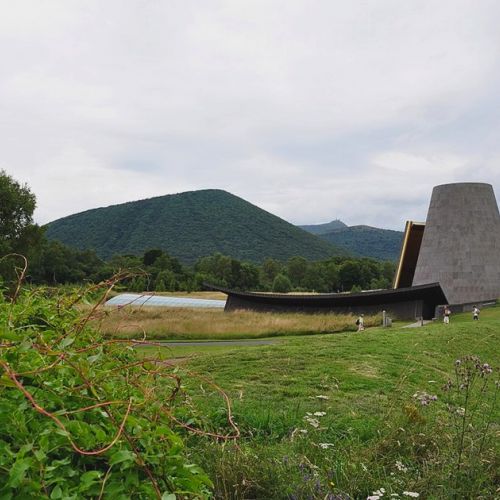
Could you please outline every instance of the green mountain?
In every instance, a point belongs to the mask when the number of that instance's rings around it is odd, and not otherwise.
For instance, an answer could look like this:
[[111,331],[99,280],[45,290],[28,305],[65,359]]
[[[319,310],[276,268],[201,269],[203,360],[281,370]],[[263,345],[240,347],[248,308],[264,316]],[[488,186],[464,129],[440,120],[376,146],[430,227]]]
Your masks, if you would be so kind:
[[200,190],[158,197],[90,210],[53,221],[47,225],[47,237],[80,249],[94,249],[101,258],[108,258],[115,254],[141,254],[147,249],[160,248],[185,263],[193,263],[200,257],[219,252],[241,260],[260,262],[269,257],[284,261],[293,256],[301,256],[313,260],[325,259],[333,255],[342,255],[346,253],[331,244],[263,210],[240,198],[222,190]]
[[344,249],[349,253],[356,256],[369,257],[385,260],[397,261],[399,255],[403,236],[403,232],[372,227],[370,226],[360,225],[358,226],[351,226],[343,229],[339,229],[329,233],[320,235],[321,238]]
[[348,253],[356,256],[377,258],[383,260],[389,260],[396,261],[399,256],[403,236],[403,232],[372,227],[364,225],[340,227],[328,232],[323,232],[321,228],[329,224],[322,224],[314,226],[299,226],[303,228],[308,227],[317,228],[309,231],[314,234],[318,234],[323,239],[343,249]]
[[348,227],[345,223],[338,219],[337,219],[327,223],[311,225],[303,225],[297,226],[302,229],[316,235],[322,235],[340,229],[344,229]]

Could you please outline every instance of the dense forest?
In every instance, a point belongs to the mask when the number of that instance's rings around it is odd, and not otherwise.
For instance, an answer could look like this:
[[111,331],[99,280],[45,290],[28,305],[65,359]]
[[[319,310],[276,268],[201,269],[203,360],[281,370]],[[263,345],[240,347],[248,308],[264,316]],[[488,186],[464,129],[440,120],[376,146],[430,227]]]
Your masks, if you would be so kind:
[[[285,260],[262,254],[260,264],[217,252],[197,258],[193,264],[185,264],[178,258],[159,248],[148,249],[139,255],[127,254],[116,254],[104,260],[93,250],[78,250],[46,237],[44,230],[33,223],[32,216],[36,199],[27,186],[22,186],[4,172],[0,172],[0,191],[4,202],[0,220],[1,242],[0,278],[7,282],[15,278],[14,267],[22,268],[21,254],[28,259],[27,282],[36,285],[51,285],[74,284],[104,280],[123,270],[130,270],[132,274],[121,283],[129,291],[191,291],[203,289],[203,284],[207,283],[235,289],[283,292],[294,291],[334,292],[389,287],[394,271],[394,263],[346,256],[332,256],[324,259],[310,260],[294,254]],[[3,257],[14,252],[17,256]]]
[[106,279],[124,269],[130,270],[135,276],[124,279],[123,284],[129,291],[175,291],[182,290],[191,291],[203,289],[203,282],[235,289],[283,292],[298,291],[334,292],[389,287],[394,271],[394,263],[364,258],[334,257],[320,261],[308,261],[302,257],[293,257],[284,263],[268,257],[261,265],[242,261],[219,253],[201,258],[192,266],[185,266],[177,259],[158,249],[147,250],[142,256],[125,255],[115,256],[106,261],[102,260],[92,251],[78,251],[53,241],[45,241],[41,251],[30,265],[27,278],[30,283],[52,285],[68,283],[94,282]]
[[268,257],[284,261],[298,255],[310,260],[318,260],[337,255],[347,255],[348,253],[323,240],[244,200],[225,191],[212,189],[196,191],[158,197],[90,210],[54,221],[47,226],[47,237],[82,250],[94,249],[99,257],[109,259],[115,255],[128,254],[140,256],[150,248],[159,248],[184,263],[192,265],[201,258],[218,252],[245,261],[260,263]]
[[364,225],[348,226],[338,219],[326,224],[299,226],[303,229],[333,244],[354,256],[375,258],[375,259],[396,261],[398,259],[404,232],[373,227]]
[[299,225],[300,228],[312,234],[319,235],[326,234],[339,229],[345,229],[349,227],[345,223],[338,219],[332,221],[327,223],[307,225]]

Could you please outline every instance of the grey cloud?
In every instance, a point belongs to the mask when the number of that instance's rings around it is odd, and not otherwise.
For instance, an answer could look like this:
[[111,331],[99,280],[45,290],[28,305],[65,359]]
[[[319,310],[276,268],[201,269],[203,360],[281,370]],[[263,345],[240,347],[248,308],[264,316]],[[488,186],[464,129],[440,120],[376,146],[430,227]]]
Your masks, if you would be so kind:
[[492,182],[499,194],[500,123],[496,112],[500,99],[499,30],[500,6],[495,1],[435,0],[401,2],[396,0],[345,1],[218,1],[207,3],[183,0],[165,2],[49,0],[43,2],[22,0],[5,4],[0,19],[0,112],[0,167],[31,185],[38,197],[37,219],[42,223],[84,209],[185,190],[212,187],[226,189],[295,223],[323,222],[338,217],[351,224],[364,223],[401,229],[405,218],[423,218],[434,183],[465,180]]

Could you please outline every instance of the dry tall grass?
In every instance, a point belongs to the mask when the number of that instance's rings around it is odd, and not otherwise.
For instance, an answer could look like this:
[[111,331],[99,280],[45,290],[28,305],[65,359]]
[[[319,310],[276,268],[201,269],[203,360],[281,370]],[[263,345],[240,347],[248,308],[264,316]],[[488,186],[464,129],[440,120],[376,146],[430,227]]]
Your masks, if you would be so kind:
[[[290,335],[302,335],[318,333],[330,333],[343,331],[356,330],[354,315],[281,313],[260,313],[248,311],[222,312],[222,310],[148,307],[126,307],[119,309],[106,308],[107,315],[100,320],[103,331],[109,335],[120,338],[140,338],[145,334],[148,339],[228,339],[257,338]],[[381,325],[381,316],[365,316],[365,326]]]

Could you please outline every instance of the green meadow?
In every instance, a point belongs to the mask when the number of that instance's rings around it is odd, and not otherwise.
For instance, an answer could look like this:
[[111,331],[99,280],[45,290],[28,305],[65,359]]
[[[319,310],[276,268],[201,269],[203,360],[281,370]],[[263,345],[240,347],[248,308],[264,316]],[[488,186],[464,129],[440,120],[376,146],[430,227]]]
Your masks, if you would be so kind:
[[[175,369],[182,376],[186,400],[192,409],[188,423],[193,427],[221,435],[235,433],[228,423],[228,409],[221,391],[230,398],[230,412],[241,435],[236,439],[216,439],[186,432],[191,457],[207,471],[215,485],[215,495],[219,498],[363,498],[371,497],[391,498],[493,498],[498,495],[498,448],[499,414],[496,399],[500,346],[500,307],[482,310],[480,322],[473,322],[469,314],[454,315],[449,326],[436,322],[420,328],[370,328],[360,333],[349,332],[323,335],[280,338],[273,345],[236,347],[199,346],[168,349],[168,356],[160,349],[160,355],[174,361]],[[494,368],[493,374],[481,371],[485,362]],[[481,362],[463,359],[469,355],[477,356]],[[449,390],[442,389],[449,380],[454,384]],[[175,357],[185,358],[176,364]],[[147,348],[149,354],[157,349]]]
[[[126,310],[115,316],[107,308],[93,310],[94,299],[83,297],[79,291],[27,288],[0,305],[0,498],[210,499],[310,499],[314,500],[410,498],[499,498],[499,412],[497,405],[500,325],[500,306],[482,310],[480,322],[473,322],[470,314],[454,315],[449,326],[438,322],[415,328],[370,326],[364,332],[356,332],[352,316],[316,315],[229,314],[191,310],[136,313]],[[148,337],[147,324],[158,324],[153,340],[204,340],[191,345],[145,346],[129,339],[135,330]],[[229,345],[219,340],[255,341],[256,337],[272,343],[264,345]],[[372,316],[367,324],[377,325],[377,318]]]

